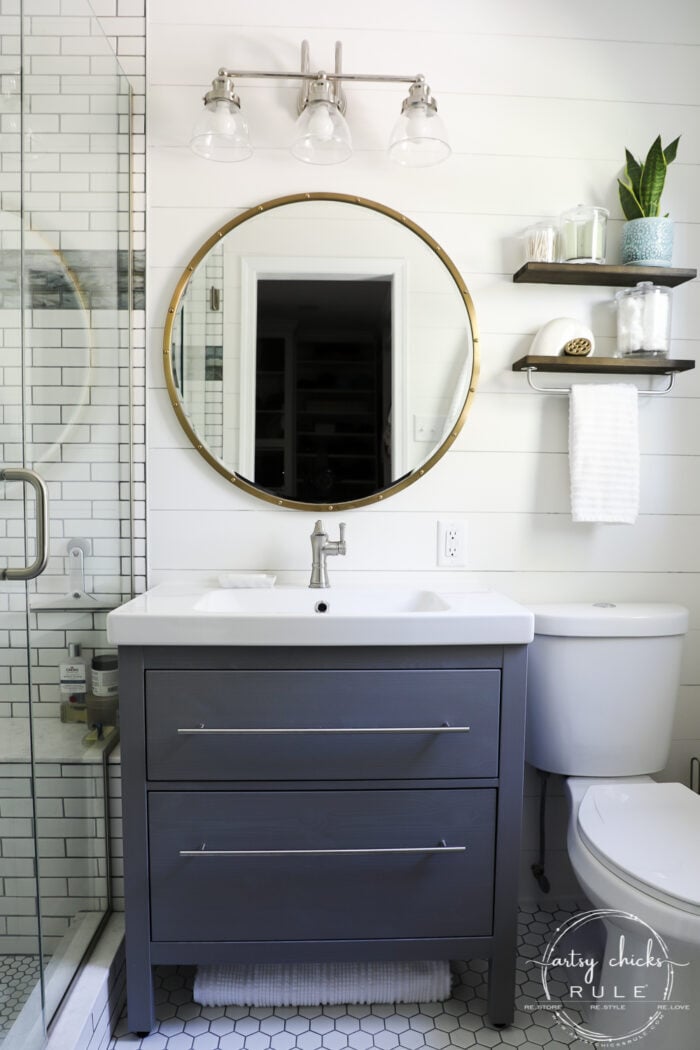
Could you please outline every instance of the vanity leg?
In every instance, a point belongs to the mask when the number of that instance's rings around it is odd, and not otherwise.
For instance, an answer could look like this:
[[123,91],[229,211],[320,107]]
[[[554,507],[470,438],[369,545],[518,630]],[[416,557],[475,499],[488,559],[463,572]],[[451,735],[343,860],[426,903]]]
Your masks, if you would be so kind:
[[494,906],[493,953],[490,958],[487,1012],[493,1025],[511,1025],[514,1018],[515,980],[517,947],[518,856],[521,834],[524,763],[524,734],[525,704],[524,687],[526,680],[527,646],[508,646],[504,652],[501,704],[501,729],[499,763],[500,777],[498,800]]
[[152,1031],[156,1024],[154,1001],[154,992],[153,973],[150,961],[150,952],[127,952],[126,975],[127,1003],[127,1017],[129,1029],[133,1034],[146,1035]]
[[497,955],[490,959],[488,973],[488,987],[487,1012],[489,1019],[494,1026],[500,1027],[512,1024],[514,1017],[515,978],[515,957],[506,957]]
[[120,651],[120,689],[122,698],[129,698],[122,706],[121,724],[123,813],[124,819],[124,855],[126,959],[127,1009],[129,1027],[132,1032],[149,1032],[155,1027],[154,986],[151,959],[150,932],[150,900],[148,866],[148,824],[146,790],[147,773],[144,734],[145,721],[144,670],[143,651],[128,647]]

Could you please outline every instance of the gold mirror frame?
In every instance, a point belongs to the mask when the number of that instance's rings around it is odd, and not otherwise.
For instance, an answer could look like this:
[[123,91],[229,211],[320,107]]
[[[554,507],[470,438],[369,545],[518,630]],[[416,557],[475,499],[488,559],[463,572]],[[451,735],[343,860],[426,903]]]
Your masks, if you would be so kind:
[[[338,193],[313,192],[290,195],[269,200],[246,211],[220,228],[197,251],[179,279],[169,305],[163,336],[163,361],[168,395],[179,422],[193,446],[209,465],[238,489],[277,506],[307,511],[339,511],[353,509],[377,503],[403,490],[423,476],[439,461],[454,442],[462,429],[473,400],[480,370],[479,341],[474,306],[466,286],[456,266],[436,241],[419,226],[397,211],[369,199]],[[305,201],[327,201],[351,204],[381,213],[416,234],[435,254],[448,270],[464,302],[472,338],[473,365],[468,391],[459,416],[446,438],[422,465],[385,489],[360,499],[327,504],[297,501],[280,497],[257,486],[229,469],[209,451],[191,426],[174,382],[171,355],[173,327],[182,298],[197,267],[213,246],[232,230],[249,219],[285,205]]]

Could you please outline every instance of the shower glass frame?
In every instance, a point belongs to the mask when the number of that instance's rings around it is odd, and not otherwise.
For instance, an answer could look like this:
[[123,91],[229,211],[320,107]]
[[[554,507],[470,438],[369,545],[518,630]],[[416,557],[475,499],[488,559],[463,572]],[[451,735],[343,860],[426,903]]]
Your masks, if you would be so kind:
[[[0,28],[4,42],[0,71],[0,466],[32,468],[49,490],[50,553],[47,571],[30,582],[0,580],[0,1050],[41,1050],[52,1023],[113,907],[109,838],[109,756],[118,740],[118,731],[87,743],[88,726],[60,722],[59,666],[69,642],[79,641],[86,657],[108,650],[104,622],[108,610],[133,595],[132,367],[130,338],[133,295],[132,163],[131,158],[132,98],[130,88],[86,0],[83,15],[75,2],[70,18],[45,18],[20,0],[0,0]],[[36,536],[34,491],[17,481],[0,481],[0,570],[33,561]],[[77,535],[86,541],[84,603],[70,593],[67,541]]]

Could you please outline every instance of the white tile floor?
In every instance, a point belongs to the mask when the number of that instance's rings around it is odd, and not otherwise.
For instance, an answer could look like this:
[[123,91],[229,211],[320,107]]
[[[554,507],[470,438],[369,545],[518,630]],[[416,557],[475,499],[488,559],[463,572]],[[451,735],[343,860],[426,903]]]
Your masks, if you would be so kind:
[[125,1016],[120,1020],[109,1050],[300,1050],[443,1050],[503,1046],[531,1050],[583,1050],[584,1044],[559,1026],[552,1014],[541,1011],[528,1012],[522,1007],[542,999],[542,987],[528,960],[540,956],[551,929],[581,908],[544,905],[520,910],[517,1008],[514,1026],[494,1030],[486,1019],[486,961],[473,960],[453,964],[455,979],[451,999],[443,1003],[297,1008],[202,1007],[192,1001],[193,969],[184,967],[161,967],[156,975],[158,1029],[142,1040],[128,1033]]
[[39,979],[39,955],[1,955],[0,960],[0,1044],[2,1042]]

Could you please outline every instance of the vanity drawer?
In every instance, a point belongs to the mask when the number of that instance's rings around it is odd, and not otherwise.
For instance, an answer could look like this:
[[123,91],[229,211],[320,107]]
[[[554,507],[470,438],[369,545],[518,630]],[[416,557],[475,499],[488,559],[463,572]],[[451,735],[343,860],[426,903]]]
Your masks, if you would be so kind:
[[424,670],[348,671],[151,671],[146,674],[148,773],[150,780],[306,780],[494,777],[498,775],[500,676],[499,670]]
[[493,866],[496,791],[492,789],[431,789],[423,790],[381,790],[226,792],[151,792],[149,801],[152,940],[160,941],[292,940],[442,937],[490,935],[492,926]]

